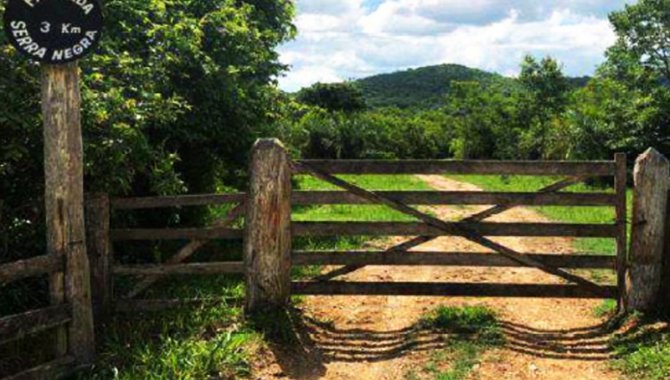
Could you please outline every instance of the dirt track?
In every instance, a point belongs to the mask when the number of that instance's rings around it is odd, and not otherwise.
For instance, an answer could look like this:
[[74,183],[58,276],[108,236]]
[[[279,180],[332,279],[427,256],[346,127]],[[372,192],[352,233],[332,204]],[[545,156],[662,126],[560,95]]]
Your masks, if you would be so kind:
[[[485,304],[497,311],[502,320],[508,343],[502,348],[487,352],[481,364],[473,372],[473,379],[615,379],[619,376],[608,367],[607,332],[603,325],[604,320],[593,316],[593,309],[601,301],[589,300],[417,297],[307,297],[303,305],[302,346],[300,350],[286,350],[280,347],[273,348],[259,366],[254,378],[265,379],[281,378],[304,379],[403,379],[410,369],[419,372],[434,350],[440,348],[443,343],[435,337],[418,332],[413,327],[422,314],[440,305]],[[356,281],[427,281],[522,283],[561,283],[561,280],[534,269],[514,268],[377,267],[364,268],[341,278]],[[522,252],[570,254],[573,248],[569,238],[500,238],[495,240]],[[461,238],[443,237],[418,247],[415,251],[463,251],[484,252],[481,248]],[[546,221],[542,216],[529,209],[514,208],[489,220],[503,222]],[[432,212],[444,220],[457,220],[485,207],[444,207],[430,207]],[[479,190],[474,186],[449,180],[441,176],[419,176],[437,190]],[[399,238],[393,243],[404,241]]]

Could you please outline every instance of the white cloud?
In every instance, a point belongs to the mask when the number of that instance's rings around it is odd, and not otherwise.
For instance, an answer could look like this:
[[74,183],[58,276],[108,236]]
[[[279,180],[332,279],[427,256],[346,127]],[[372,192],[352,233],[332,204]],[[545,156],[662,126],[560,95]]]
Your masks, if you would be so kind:
[[293,68],[279,83],[284,90],[293,91],[316,82],[332,82],[413,67],[444,63],[456,63],[515,76],[522,57],[526,54],[554,56],[564,63],[566,72],[571,75],[590,75],[603,59],[603,51],[614,42],[614,35],[605,15],[610,11],[622,8],[626,0],[559,0],[538,2],[529,0],[382,0],[376,8],[361,0],[298,0],[299,15],[296,21],[299,32],[299,38],[279,48],[282,61]]

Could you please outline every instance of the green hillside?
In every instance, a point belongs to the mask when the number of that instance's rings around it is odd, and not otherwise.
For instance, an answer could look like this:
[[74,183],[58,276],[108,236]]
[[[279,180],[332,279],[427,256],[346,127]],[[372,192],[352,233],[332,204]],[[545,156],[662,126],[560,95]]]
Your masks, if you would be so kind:
[[452,81],[508,82],[512,85],[516,80],[491,73],[454,64],[445,64],[434,66],[430,66],[387,74],[383,74],[361,79],[356,82],[364,94],[368,105],[373,107],[397,106],[402,108],[411,107],[432,107],[444,104],[444,98],[449,92]]
[[[513,87],[518,82],[513,78],[505,77],[498,74],[492,73],[455,64],[444,64],[433,66],[429,66],[386,74],[382,74],[360,79],[355,82],[362,91],[367,104],[372,108],[392,106],[403,108],[414,107],[429,108],[438,107],[444,104],[445,96],[449,93],[452,81],[474,81],[488,83],[506,84]],[[590,78],[586,77],[568,78],[571,89],[585,86]]]

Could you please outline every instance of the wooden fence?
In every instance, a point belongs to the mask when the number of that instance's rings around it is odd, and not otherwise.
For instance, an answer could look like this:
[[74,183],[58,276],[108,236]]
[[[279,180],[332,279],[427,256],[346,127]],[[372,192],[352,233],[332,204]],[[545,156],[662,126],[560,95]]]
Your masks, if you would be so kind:
[[[68,283],[71,276],[85,276],[85,274],[72,266],[68,266],[64,257],[59,255],[49,254],[7,264],[0,265],[0,287],[16,281],[47,274],[50,279],[50,287],[52,298],[52,305],[42,308],[0,318],[0,346],[48,330],[55,330],[53,346],[53,360],[42,364],[6,378],[7,379],[39,379],[56,374],[62,374],[67,373],[75,367],[78,361],[75,351],[87,350],[91,356],[95,349],[92,345],[82,346],[79,335],[89,333],[87,329],[81,330],[82,321],[78,320],[77,313],[73,313],[72,303],[67,301],[78,292],[63,289],[63,284]],[[93,337],[89,336],[83,341],[90,342]],[[74,344],[79,344],[75,349]]]
[[[162,277],[177,274],[199,275],[244,273],[246,280],[246,311],[253,312],[286,305],[291,294],[333,295],[368,294],[533,297],[599,297],[620,298],[624,310],[648,310],[656,305],[670,287],[670,215],[668,161],[652,149],[637,159],[634,176],[635,182],[630,253],[626,248],[626,159],[618,154],[614,160],[590,162],[462,161],[415,160],[411,161],[348,160],[336,161],[312,160],[292,161],[279,141],[261,139],[253,148],[248,193],[110,199],[104,193],[87,197],[87,246],[94,303],[86,309],[94,311],[98,322],[116,311],[158,310],[165,307],[210,300],[137,300],[145,290]],[[56,360],[26,371],[11,378],[40,378],[44,373],[55,374],[89,362],[81,352],[93,353],[93,337],[88,335],[86,312],[81,306],[88,290],[75,287],[78,281],[89,276],[89,265],[76,265],[60,254],[51,254],[0,266],[0,286],[27,277],[50,274],[53,306],[0,319],[0,344],[48,329],[57,329]],[[545,175],[566,177],[534,193],[438,191],[368,191],[335,176],[340,174],[440,174]],[[424,265],[484,267],[532,267],[566,280],[558,284],[426,283],[350,282],[332,280],[368,265]],[[111,214],[135,210],[225,204],[233,206],[227,216],[205,228],[124,228],[111,225]],[[552,206],[611,207],[616,217],[611,223],[597,224],[535,223],[493,223],[486,219],[517,206]],[[291,222],[291,207],[328,204],[380,204],[415,218],[416,222]],[[617,256],[585,254],[559,255],[548,252],[520,252],[489,239],[497,236],[577,237],[614,239],[617,249]],[[376,251],[300,251],[292,248],[293,237],[346,236],[416,236],[389,249]],[[121,264],[114,259],[114,250],[122,248],[121,241],[172,240],[185,242],[180,249],[163,263],[138,265]],[[229,262],[187,263],[188,259],[210,240],[243,240],[243,261]],[[410,249],[442,236],[460,236],[497,253],[473,252],[414,252]],[[456,222],[440,220],[417,209],[417,205],[496,205]],[[595,193],[577,193],[560,191],[591,177],[609,177],[614,179],[614,191]],[[342,189],[338,191],[292,191],[291,180],[295,174],[313,175]],[[342,266],[310,281],[291,282],[291,267],[305,265]],[[617,286],[597,284],[573,273],[572,269],[603,269],[617,271]],[[114,289],[114,275],[140,278],[131,291],[116,295]],[[233,227],[239,219],[244,219],[244,228]]]

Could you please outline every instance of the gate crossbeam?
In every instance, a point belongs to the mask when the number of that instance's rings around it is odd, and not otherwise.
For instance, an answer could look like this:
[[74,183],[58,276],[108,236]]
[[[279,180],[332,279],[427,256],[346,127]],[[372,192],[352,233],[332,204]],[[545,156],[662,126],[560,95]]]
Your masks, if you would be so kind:
[[[460,220],[460,222],[480,222],[486,219],[504,212],[518,206],[516,205],[497,205]],[[436,239],[438,237],[428,236],[418,236],[407,241],[388,248],[385,252],[401,252],[406,251]],[[564,179],[560,181],[540,189],[537,193],[551,193],[556,192],[583,181],[588,177],[577,176]],[[349,265],[334,270],[322,275],[313,278],[317,281],[325,281],[354,272],[365,267],[364,265]]]
[[497,243],[464,226],[449,224],[439,219],[415,209],[402,203],[373,192],[364,189],[304,163],[295,164],[321,179],[362,198],[379,204],[383,204],[397,211],[414,217],[433,227],[454,235],[460,236],[493,250],[504,256],[521,264],[535,268],[582,286],[591,292],[598,295],[604,294],[602,287],[595,283],[558,268],[548,266],[521,253]]

